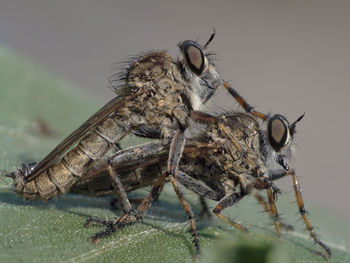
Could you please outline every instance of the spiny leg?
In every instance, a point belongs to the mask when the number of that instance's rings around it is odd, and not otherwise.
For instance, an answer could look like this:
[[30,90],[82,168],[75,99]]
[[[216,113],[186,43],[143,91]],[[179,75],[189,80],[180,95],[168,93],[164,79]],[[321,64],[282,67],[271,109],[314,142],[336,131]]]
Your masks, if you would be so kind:
[[85,225],[89,225],[93,222],[102,224],[108,227],[103,232],[97,233],[93,236],[89,238],[89,241],[96,244],[101,237],[107,236],[116,231],[116,229],[125,225],[132,223],[136,221],[136,216],[130,216],[130,212],[132,208],[130,202],[127,197],[126,192],[121,182],[118,174],[112,167],[108,161],[108,172],[111,178],[113,187],[121,203],[123,213],[120,217],[113,221],[111,220],[103,220],[94,218],[90,218],[86,220]]
[[243,232],[247,232],[248,230],[240,224],[233,221],[229,219],[220,213],[224,210],[224,209],[231,206],[235,204],[242,199],[245,194],[233,192],[234,193],[228,194],[220,200],[213,210],[214,214],[220,218],[223,221],[229,224],[230,224],[237,229]]
[[139,164],[152,158],[156,158],[163,154],[167,149],[170,144],[166,142],[156,141],[157,142],[148,143],[132,147],[119,151],[109,158],[108,164],[112,166],[113,170],[114,169],[127,165],[129,166],[135,164]]
[[[124,214],[120,216],[117,220],[113,221],[102,220],[93,218],[88,220],[94,222],[99,223],[107,226],[107,229],[104,231],[96,234],[92,237],[89,240],[95,243],[97,242],[99,238],[109,235],[116,231],[117,228],[120,228],[135,222],[143,217],[151,205],[159,196],[163,188],[164,182],[168,175],[165,172],[157,181],[153,186],[146,198],[144,198],[142,202],[138,208],[134,217],[129,215],[131,209],[128,210],[130,203],[127,197],[123,204],[123,200],[122,203]],[[119,192],[118,187],[123,185],[116,184],[116,192]],[[120,193],[116,194],[120,197],[120,201],[124,199],[125,197],[121,197]],[[126,196],[125,190],[124,192]],[[124,191],[123,187],[122,188]]]
[[206,185],[195,179],[187,174],[180,171],[176,171],[176,178],[180,184],[181,184],[190,190],[191,190],[196,193],[200,196],[204,198],[207,198],[215,201],[219,201],[221,199],[221,195]]
[[[268,214],[272,216],[272,213],[270,207],[268,203],[264,198],[263,196],[262,196],[258,193],[257,193],[254,195],[258,202],[264,209]],[[286,224],[282,222],[280,222],[281,229],[282,228],[283,228],[288,231],[292,231],[293,230],[293,226]]]
[[180,171],[177,171],[178,180],[182,185],[196,193],[200,196],[200,201],[202,209],[200,213],[200,217],[204,217],[206,215],[211,218],[211,215],[207,204],[205,198],[208,198],[212,200],[219,201],[220,199],[220,194],[216,192],[209,187],[203,184],[197,180]]
[[104,231],[96,234],[88,240],[92,241],[90,242],[96,243],[100,237],[109,235],[114,232],[119,228],[131,223],[135,222],[137,220],[136,216],[131,216],[130,214],[132,207],[128,198],[125,190],[121,182],[119,175],[116,170],[116,167],[126,163],[131,164],[137,161],[143,160],[160,152],[164,149],[166,145],[161,142],[156,142],[134,147],[119,151],[114,155],[108,159],[107,164],[107,170],[111,179],[114,190],[121,204],[122,209],[123,213],[120,217],[115,220],[105,220],[94,218],[90,218],[86,220],[85,225],[89,226],[92,222],[104,225],[108,228]]
[[184,196],[178,185],[176,178],[175,180],[176,175],[175,175],[170,174],[169,177],[174,189],[174,190],[178,197],[188,217],[192,233],[194,245],[195,245],[195,255],[198,255],[200,251],[199,241],[196,223],[195,219],[194,214],[189,203],[184,199]]
[[223,84],[224,86],[229,92],[244,109],[246,112],[250,113],[259,118],[263,120],[265,120],[269,117],[268,116],[260,112],[254,110],[254,108],[250,105],[247,102],[234,88],[232,88],[228,82],[224,81]]
[[270,187],[268,189],[267,187],[268,200],[270,208],[270,210],[272,217],[274,221],[275,228],[278,236],[280,237],[281,236],[280,227],[279,217],[277,209],[275,204],[275,200],[274,195]]
[[152,187],[152,188],[146,198],[144,198],[144,199],[138,208],[136,212],[136,217],[137,219],[141,219],[145,214],[151,205],[159,196],[163,187],[165,180],[167,177],[168,176],[167,173],[163,173],[162,175]]
[[152,188],[147,196],[142,202],[136,211],[136,215],[137,219],[141,219],[145,214],[153,202],[157,200],[163,188],[164,183],[169,174],[174,173],[177,168],[178,168],[179,162],[181,158],[185,142],[184,131],[178,130],[173,138],[170,148],[169,153],[167,169],[167,172],[162,174],[157,181],[152,187]]
[[[143,167],[160,162],[164,154],[164,159],[166,159],[167,153],[168,144],[160,141],[155,141],[157,142],[148,143],[132,147],[118,151],[106,161],[99,164],[96,168],[90,169],[93,174],[107,170],[111,174],[109,166],[113,167],[113,170],[119,170],[119,168],[123,169],[123,167]],[[130,203],[138,205],[142,202],[144,198],[137,199],[129,199]],[[121,200],[120,198],[116,198],[110,201],[112,207],[116,208],[119,200]],[[163,174],[159,170],[159,175]],[[114,178],[112,178],[111,182],[114,182]]]
[[113,170],[112,166],[109,163],[108,168],[108,172],[110,176],[112,181],[112,185],[117,195],[117,196],[121,203],[122,210],[124,213],[125,214],[129,214],[132,208],[132,207],[128,198],[125,190],[120,180],[120,178],[116,170]]
[[[130,203],[134,204],[133,205],[138,207],[139,206],[144,202],[145,198],[129,198]],[[158,191],[158,195],[154,195],[152,198],[151,202],[153,203],[158,201],[160,194],[162,191],[164,186],[164,182],[163,185],[159,187]],[[116,198],[111,201],[111,205],[112,207],[117,209],[116,206],[117,206],[116,204],[118,201],[118,199]],[[158,174],[162,174],[161,172]]]
[[[183,185],[190,190],[191,190],[198,194],[202,199],[207,198],[218,201],[220,195],[216,192],[210,188],[204,185],[195,179],[182,172],[178,171],[176,173],[178,182]],[[142,218],[152,203],[157,200],[163,188],[165,180],[168,176],[167,173],[164,173],[153,186],[148,195],[142,202],[138,208],[136,213],[138,218]]]
[[296,196],[297,202],[299,209],[299,211],[311,237],[312,239],[313,237],[314,242],[321,246],[325,251],[326,252],[322,255],[327,259],[329,259],[331,255],[331,251],[328,246],[323,243],[317,236],[311,223],[307,215],[307,214],[301,192],[301,188],[297,179],[294,171],[288,171],[290,172],[286,172],[286,174],[290,174],[292,176],[293,184]]
[[175,135],[172,141],[169,152],[169,157],[167,167],[167,173],[172,184],[173,188],[179,199],[188,217],[190,223],[190,227],[192,232],[193,240],[195,247],[195,253],[194,258],[198,255],[200,251],[199,241],[196,223],[195,221],[194,214],[189,203],[185,200],[182,192],[178,186],[177,177],[178,177],[177,173],[179,164],[185,144],[185,137],[184,130],[178,130]]
[[[164,183],[168,175],[167,173],[163,173],[152,187],[152,188],[146,198],[144,198],[142,202],[139,206],[136,212],[136,216],[131,216],[125,213],[116,220],[118,221],[110,221],[112,222],[114,227],[121,227],[135,222],[137,220],[142,219],[151,205],[159,196],[163,188]],[[102,232],[98,234],[99,236],[97,237],[105,236],[115,231],[116,228],[112,228],[114,229],[107,229],[107,231]],[[107,225],[104,220],[94,219],[94,222],[105,224],[105,225],[109,226],[107,222]]]
[[221,196],[220,194],[204,184],[183,172],[179,171],[176,172],[178,182],[182,185],[186,187],[187,189],[191,190],[200,196],[200,200],[202,207],[201,215],[203,213],[210,215],[209,209],[205,201],[205,197],[206,198],[216,201],[219,201]]
[[325,250],[325,254],[320,254],[326,258],[326,259],[330,258],[331,254],[331,251],[328,246],[323,243],[317,236],[309,219],[307,216],[307,214],[301,192],[301,188],[295,174],[294,170],[285,171],[281,170],[279,170],[269,175],[269,180],[276,180],[285,176],[290,175],[292,176],[294,190],[296,195],[297,202],[299,209],[299,211],[306,226],[312,239]]

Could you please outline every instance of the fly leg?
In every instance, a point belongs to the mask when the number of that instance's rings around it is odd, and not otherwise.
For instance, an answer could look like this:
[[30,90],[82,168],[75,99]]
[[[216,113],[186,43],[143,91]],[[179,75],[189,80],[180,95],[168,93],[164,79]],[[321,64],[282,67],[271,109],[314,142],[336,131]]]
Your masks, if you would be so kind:
[[138,219],[142,219],[153,202],[158,199],[159,196],[163,187],[165,181],[168,176],[167,173],[163,173],[161,177],[159,177],[158,181],[153,185],[151,190],[147,196],[142,202],[138,208],[136,212],[136,218]]
[[[257,194],[256,192],[255,197],[258,202],[270,216],[273,216],[269,205],[266,201],[263,196],[261,196],[258,192]],[[280,227],[288,231],[292,231],[293,230],[293,226],[286,224],[282,222],[280,222]]]
[[331,255],[331,251],[328,246],[323,243],[317,236],[311,223],[307,215],[307,214],[301,192],[301,188],[297,179],[294,171],[290,171],[291,177],[292,175],[293,184],[296,196],[297,203],[299,208],[299,211],[312,239],[325,250],[325,254],[323,254],[324,257],[328,259]]
[[[158,201],[161,191],[162,192],[164,185],[164,180],[163,180],[161,185],[157,186],[152,192],[152,197],[149,201],[150,203],[148,206],[148,207],[153,203]],[[134,205],[139,207],[142,203],[144,206],[144,202],[145,198],[134,198],[130,199],[129,197],[130,204],[131,203]],[[115,199],[111,201],[111,206],[116,209],[118,198],[113,198]],[[157,165],[158,173],[156,173],[157,177],[163,175],[161,168],[158,166]],[[157,160],[159,160],[158,158]]]
[[178,130],[175,135],[172,141],[169,152],[169,156],[167,169],[167,173],[172,184],[174,190],[188,217],[193,238],[193,242],[195,246],[195,253],[194,258],[198,255],[200,251],[199,241],[196,223],[193,211],[189,203],[186,201],[182,192],[178,185],[178,169],[179,163],[181,158],[185,143],[185,135],[183,130]]
[[152,143],[146,144],[139,146],[130,148],[120,151],[110,158],[107,162],[107,170],[111,179],[114,190],[118,198],[121,203],[123,213],[120,217],[115,220],[103,220],[94,218],[90,218],[86,220],[85,225],[89,226],[92,223],[96,223],[104,225],[107,227],[105,231],[96,234],[88,240],[95,243],[102,237],[107,236],[114,232],[118,229],[128,224],[134,223],[137,219],[137,217],[130,214],[132,210],[132,207],[128,198],[125,190],[121,182],[118,172],[116,171],[118,166],[126,163],[131,164],[134,162],[140,162],[140,160],[149,158],[149,156],[153,156],[157,153],[165,148],[165,144],[160,142],[158,143]]
[[288,175],[292,176],[293,185],[296,196],[297,203],[299,208],[299,211],[309,233],[314,242],[324,249],[324,254],[318,253],[315,254],[320,254],[326,258],[327,259],[329,259],[331,255],[331,251],[328,246],[323,243],[318,237],[313,227],[309,218],[308,218],[301,192],[301,188],[298,181],[294,170],[290,170],[288,171],[279,171],[275,173],[270,175],[269,178],[271,180],[275,180],[283,177]]
[[[96,234],[88,240],[95,243],[102,237],[107,236],[115,232],[119,229],[128,225],[134,223],[138,220],[142,219],[145,214],[155,199],[157,199],[163,187],[165,181],[169,174],[164,173],[153,186],[146,198],[145,197],[134,215],[130,215],[129,213],[124,212],[118,219],[114,221],[110,221],[97,219],[88,219],[92,222],[99,223],[107,226],[107,229],[104,231]],[[123,209],[127,208],[128,206],[127,204]]]
[[210,217],[211,215],[209,209],[205,200],[205,198],[208,198],[212,200],[219,201],[220,199],[220,194],[216,192],[209,187],[205,185],[193,178],[182,172],[178,171],[177,170],[178,180],[181,185],[182,185],[196,193],[200,196],[200,201],[202,208],[201,213],[200,211],[200,216],[208,215]]
[[224,210],[224,209],[231,206],[235,204],[243,198],[246,194],[233,192],[233,193],[228,194],[221,199],[218,203],[213,210],[214,214],[220,218],[223,221],[231,225],[242,232],[247,232],[247,229],[240,224],[233,221],[229,219],[220,213]]
[[273,192],[271,189],[271,187],[269,187],[268,189],[267,187],[268,200],[270,208],[270,212],[272,217],[273,218],[276,231],[276,232],[279,237],[281,236],[280,227],[279,217],[277,209],[275,203],[275,197]]
[[197,194],[201,197],[210,199],[215,201],[219,201],[221,196],[220,194],[213,190],[209,187],[203,184],[199,181],[184,173],[180,171],[177,171],[177,179],[181,185],[182,185],[191,190]]
[[123,213],[120,217],[115,220],[105,220],[90,218],[86,220],[85,225],[89,225],[93,222],[102,224],[107,227],[105,231],[97,233],[93,236],[89,238],[89,241],[93,243],[97,243],[101,237],[107,236],[111,234],[121,227],[136,221],[136,217],[130,215],[132,208],[130,202],[127,197],[126,192],[121,182],[118,174],[112,167],[109,162],[108,168],[108,172],[111,178],[113,187],[121,203]]
[[[142,202],[136,211],[135,216],[125,213],[121,216],[115,221],[110,221],[98,220],[94,219],[94,222],[103,224],[107,226],[107,229],[103,232],[95,234],[92,238],[96,238],[96,242],[100,238],[111,234],[117,230],[117,229],[133,223],[143,218],[143,217],[155,199],[157,199],[163,187],[165,181],[169,174],[164,173],[153,186],[146,198],[144,198]],[[112,224],[109,223],[112,222]]]
[[[187,188],[193,191],[199,195],[203,198],[205,197],[214,200],[219,200],[219,194],[214,191],[210,188],[202,184],[198,181],[189,176],[183,172],[177,171],[177,176],[178,182],[185,186]],[[145,214],[153,202],[158,199],[160,193],[161,193],[165,180],[169,174],[163,173],[161,177],[158,180],[153,186],[147,197],[143,200],[141,204],[136,211],[136,215],[137,219],[141,219]]]
[[248,104],[246,100],[232,87],[231,86],[228,82],[224,81],[223,84],[224,86],[228,91],[243,108],[246,112],[250,113],[259,118],[263,120],[265,120],[269,117],[268,116],[260,112],[254,110],[254,109],[255,108]]

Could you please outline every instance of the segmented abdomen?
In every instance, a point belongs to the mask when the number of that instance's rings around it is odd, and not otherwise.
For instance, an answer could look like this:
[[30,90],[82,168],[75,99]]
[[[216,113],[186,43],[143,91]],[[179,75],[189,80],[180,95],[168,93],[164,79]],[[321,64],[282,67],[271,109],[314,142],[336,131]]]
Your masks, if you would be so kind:
[[111,147],[111,145],[119,141],[126,135],[126,130],[123,122],[123,127],[116,121],[112,118],[108,118],[103,123],[98,126],[79,142],[76,146],[69,150],[59,162],[41,174],[32,181],[25,183],[22,176],[17,175],[14,179],[15,187],[16,191],[26,199],[37,199],[39,198],[45,201],[56,196],[60,193],[66,194],[73,184],[86,172],[87,168],[92,161],[101,158]]

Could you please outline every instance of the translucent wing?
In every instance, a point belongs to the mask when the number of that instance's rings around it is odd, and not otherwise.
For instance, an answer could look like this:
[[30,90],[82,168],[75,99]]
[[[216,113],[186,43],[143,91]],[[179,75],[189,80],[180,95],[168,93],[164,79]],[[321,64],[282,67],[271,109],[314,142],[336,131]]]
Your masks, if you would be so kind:
[[51,166],[67,151],[76,143],[86,135],[88,131],[89,131],[105,120],[109,115],[116,111],[116,110],[135,97],[139,95],[139,91],[127,97],[117,97],[113,99],[109,102],[80,126],[80,127],[73,132],[57,146],[41,161],[38,164],[28,177],[25,179],[28,181],[32,180]]

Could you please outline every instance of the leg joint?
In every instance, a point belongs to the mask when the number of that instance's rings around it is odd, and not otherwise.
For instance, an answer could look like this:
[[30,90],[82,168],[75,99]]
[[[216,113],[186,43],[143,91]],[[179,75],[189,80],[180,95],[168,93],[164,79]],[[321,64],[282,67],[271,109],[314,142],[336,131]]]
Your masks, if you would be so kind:
[[301,215],[305,215],[306,213],[305,207],[303,206],[299,208],[299,211]]
[[221,214],[219,213],[223,210],[217,207],[216,206],[213,210],[213,213],[217,214]]

